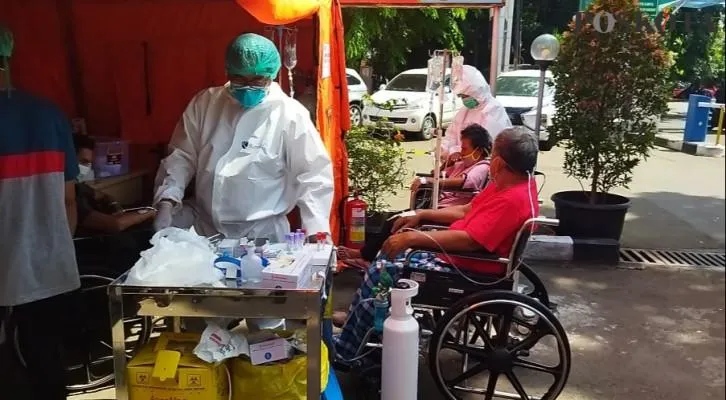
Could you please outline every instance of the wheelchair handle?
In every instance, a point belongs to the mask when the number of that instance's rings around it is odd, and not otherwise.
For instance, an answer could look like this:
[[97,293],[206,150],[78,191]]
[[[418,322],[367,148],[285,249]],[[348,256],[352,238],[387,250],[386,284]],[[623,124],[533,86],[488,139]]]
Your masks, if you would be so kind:
[[559,226],[559,219],[550,218],[542,216],[540,216],[535,218],[531,218],[525,222],[525,226],[527,226],[533,224],[549,226],[555,226],[553,227]]

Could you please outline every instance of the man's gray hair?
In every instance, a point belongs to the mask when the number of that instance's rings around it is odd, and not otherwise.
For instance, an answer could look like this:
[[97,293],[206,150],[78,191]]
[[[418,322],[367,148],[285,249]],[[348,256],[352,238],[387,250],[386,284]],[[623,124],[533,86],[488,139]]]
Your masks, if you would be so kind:
[[534,169],[536,165],[539,146],[538,140],[530,133],[510,128],[500,132],[497,136],[495,142],[494,149],[504,160],[513,171],[521,174],[534,173]]

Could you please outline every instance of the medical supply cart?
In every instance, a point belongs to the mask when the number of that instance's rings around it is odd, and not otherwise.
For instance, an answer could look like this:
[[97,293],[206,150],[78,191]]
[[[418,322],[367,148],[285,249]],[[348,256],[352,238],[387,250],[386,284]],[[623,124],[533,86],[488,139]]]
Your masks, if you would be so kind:
[[313,277],[296,289],[265,288],[262,284],[238,283],[233,280],[221,281],[220,287],[210,285],[190,287],[132,286],[124,284],[129,272],[125,273],[109,285],[108,289],[113,348],[116,398],[120,400],[128,400],[128,394],[126,370],[127,364],[126,341],[123,318],[135,316],[156,317],[173,317],[176,331],[181,317],[271,318],[280,318],[306,320],[307,346],[307,399],[321,399],[321,340],[322,334],[321,321],[327,299],[332,289],[333,251],[326,266],[311,266]]

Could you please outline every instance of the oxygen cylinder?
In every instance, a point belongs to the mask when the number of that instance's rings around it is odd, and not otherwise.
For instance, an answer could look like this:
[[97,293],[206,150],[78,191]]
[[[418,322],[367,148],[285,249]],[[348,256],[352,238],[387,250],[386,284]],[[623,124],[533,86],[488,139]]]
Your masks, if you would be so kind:
[[383,330],[382,375],[381,400],[417,400],[419,344],[419,326],[413,315],[413,309],[411,305],[411,299],[418,294],[418,282],[406,279],[400,279],[390,293],[391,312],[389,317],[385,320]]

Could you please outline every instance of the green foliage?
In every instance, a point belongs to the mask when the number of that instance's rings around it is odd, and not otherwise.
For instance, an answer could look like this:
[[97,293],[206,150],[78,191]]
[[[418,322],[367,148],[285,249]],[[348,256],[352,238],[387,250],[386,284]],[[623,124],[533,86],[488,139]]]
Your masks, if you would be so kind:
[[381,211],[388,206],[384,198],[389,195],[396,195],[399,190],[404,188],[404,184],[410,180],[405,168],[406,161],[409,159],[399,141],[394,138],[390,131],[362,126],[352,128],[346,133],[345,140],[349,162],[349,169],[348,173],[352,192],[360,192],[367,203],[370,211]]
[[708,52],[708,56],[711,72],[716,81],[723,85],[726,75],[725,43],[725,39],[726,35],[724,14],[722,13],[720,18],[710,38],[711,43]]
[[606,193],[616,187],[626,186],[631,182],[633,169],[647,156],[652,147],[657,129],[657,119],[667,111],[667,102],[669,98],[668,71],[670,61],[659,34],[636,29],[637,9],[632,0],[596,0],[590,7],[590,12],[610,11],[618,21],[613,31],[608,33],[598,33],[591,24],[584,24],[578,32],[572,22],[569,31],[564,33],[560,54],[552,69],[556,83],[555,105],[558,111],[550,128],[551,136],[562,143],[566,151],[564,165],[565,172],[576,179],[589,181],[590,203],[598,203],[599,193]]
[[425,43],[432,48],[460,49],[463,45],[463,36],[458,23],[466,17],[466,9],[438,9],[432,8],[410,9],[378,8],[343,8],[345,30],[346,56],[348,66],[357,69],[362,59],[369,59],[376,73],[390,76],[396,73],[407,64],[408,57],[414,49]]
[[715,7],[709,7],[703,10],[691,9],[681,9],[671,16],[666,28],[665,39],[666,47],[671,53],[675,61],[671,68],[670,75],[672,81],[695,82],[701,80],[707,80],[723,76],[724,66],[723,50],[724,52],[723,8]]

